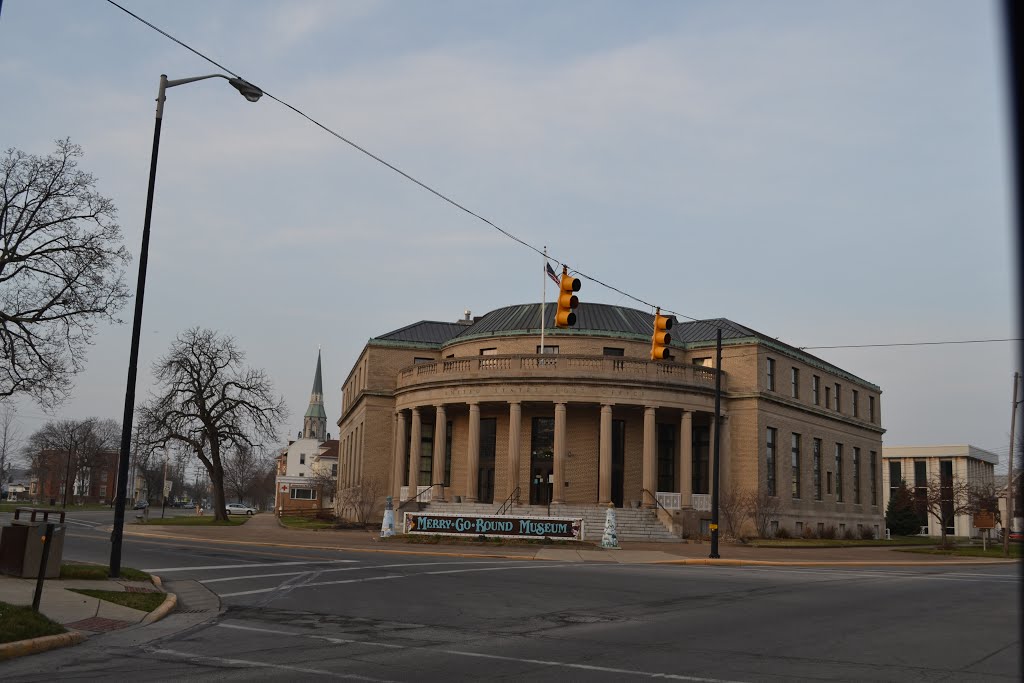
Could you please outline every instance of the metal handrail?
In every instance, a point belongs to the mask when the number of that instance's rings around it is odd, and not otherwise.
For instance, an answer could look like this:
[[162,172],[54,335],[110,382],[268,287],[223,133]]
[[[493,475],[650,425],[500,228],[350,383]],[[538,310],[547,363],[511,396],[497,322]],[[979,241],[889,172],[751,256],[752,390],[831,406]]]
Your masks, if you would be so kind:
[[396,514],[405,506],[413,502],[419,502],[420,497],[427,493],[432,491],[434,487],[439,486],[443,489],[445,485],[442,483],[434,483],[418,493],[413,497],[401,502],[395,510]]
[[675,533],[675,522],[671,512],[657,499],[657,496],[647,489],[642,487],[642,492],[650,495],[655,502],[657,507],[659,507],[666,512],[673,521],[672,525],[673,527],[672,532]]
[[511,507],[514,499],[515,504],[520,504],[520,487],[517,485],[510,495],[506,499],[498,510],[497,515],[502,515],[507,511],[511,511]]

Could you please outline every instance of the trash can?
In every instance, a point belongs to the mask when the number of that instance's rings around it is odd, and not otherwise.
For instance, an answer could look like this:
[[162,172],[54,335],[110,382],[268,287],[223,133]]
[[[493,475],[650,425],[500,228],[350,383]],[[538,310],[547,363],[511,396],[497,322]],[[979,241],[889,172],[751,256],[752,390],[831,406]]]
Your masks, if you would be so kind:
[[[14,521],[0,530],[0,572],[23,578],[37,578],[43,554],[47,524],[53,524],[53,529],[45,578],[59,578],[62,559],[65,533],[64,511],[29,508],[16,508]],[[50,518],[58,515],[59,519]]]

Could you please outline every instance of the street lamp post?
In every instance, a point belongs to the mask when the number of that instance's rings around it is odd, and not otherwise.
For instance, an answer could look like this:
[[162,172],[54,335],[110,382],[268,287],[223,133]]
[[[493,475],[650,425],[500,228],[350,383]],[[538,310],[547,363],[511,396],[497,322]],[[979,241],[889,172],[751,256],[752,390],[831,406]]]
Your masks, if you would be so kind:
[[263,93],[258,87],[240,78],[217,74],[170,80],[162,73],[159,84],[144,223],[137,284],[131,345],[122,428],[115,513],[111,542],[110,573],[111,578],[119,578],[120,571],[123,531],[135,396],[138,356],[148,256],[151,220],[165,92],[168,88],[210,78],[224,78],[250,102],[258,101]]

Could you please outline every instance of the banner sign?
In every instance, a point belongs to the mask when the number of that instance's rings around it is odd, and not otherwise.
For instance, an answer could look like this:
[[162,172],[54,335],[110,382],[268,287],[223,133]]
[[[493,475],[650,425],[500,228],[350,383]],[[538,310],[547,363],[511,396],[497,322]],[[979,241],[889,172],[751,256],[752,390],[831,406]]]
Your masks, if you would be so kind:
[[512,515],[492,516],[405,512],[403,525],[404,533],[426,535],[473,536],[495,536],[511,538],[548,538],[574,540],[583,540],[583,519],[576,518],[516,516]]

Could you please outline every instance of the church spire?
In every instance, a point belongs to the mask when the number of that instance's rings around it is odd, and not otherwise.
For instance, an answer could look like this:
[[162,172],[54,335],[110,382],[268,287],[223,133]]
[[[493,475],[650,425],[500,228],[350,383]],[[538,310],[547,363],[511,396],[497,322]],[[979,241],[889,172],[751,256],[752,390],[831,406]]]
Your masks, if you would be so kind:
[[323,395],[321,361],[321,356],[318,348],[317,363],[309,405],[304,418],[303,437],[315,439],[322,442],[326,440],[326,430],[327,418],[323,402]]

